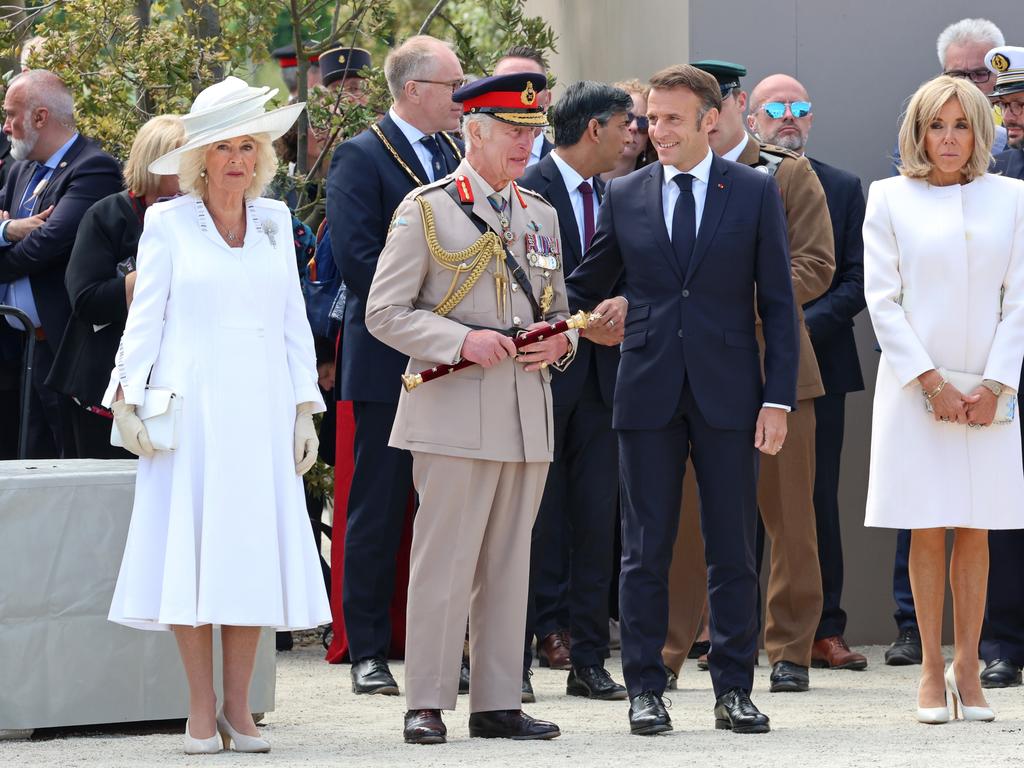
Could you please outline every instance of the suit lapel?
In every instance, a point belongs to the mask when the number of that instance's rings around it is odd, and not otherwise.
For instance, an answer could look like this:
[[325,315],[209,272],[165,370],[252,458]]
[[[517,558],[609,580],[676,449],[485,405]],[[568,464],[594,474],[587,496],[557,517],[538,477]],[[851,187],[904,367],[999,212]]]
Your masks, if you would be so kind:
[[644,181],[644,208],[648,218],[647,231],[652,234],[660,252],[678,279],[682,282],[683,276],[673,250],[665,224],[662,199],[663,171],[660,163],[652,163],[650,171]]
[[600,176],[594,176],[594,187],[599,206],[603,201],[606,183],[602,180]]
[[56,194],[57,183],[83,149],[86,141],[80,134],[73,144],[68,149],[56,167],[50,173],[44,191],[34,201],[32,213],[34,215],[46,207]]
[[379,124],[380,129],[401,158],[418,177],[419,183],[410,178],[410,183],[416,186],[425,184],[429,182],[429,177],[423,165],[409,141],[390,117],[386,114]]
[[579,230],[569,195],[560,171],[549,155],[540,161],[540,172],[548,183],[544,195],[555,209],[558,217],[564,256],[571,256],[571,261],[564,266],[564,274],[569,274],[582,260],[582,247],[579,236]]
[[689,263],[685,282],[688,283],[702,260],[706,256],[725,208],[731,184],[727,182],[726,176],[728,169],[727,162],[715,155],[712,160],[709,176],[704,207],[696,243]]

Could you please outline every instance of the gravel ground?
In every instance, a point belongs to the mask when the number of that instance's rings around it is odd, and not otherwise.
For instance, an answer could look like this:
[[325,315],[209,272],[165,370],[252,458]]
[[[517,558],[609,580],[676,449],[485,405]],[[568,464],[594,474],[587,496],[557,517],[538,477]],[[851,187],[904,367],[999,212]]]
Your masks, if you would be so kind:
[[[753,699],[771,717],[773,731],[766,735],[740,735],[714,730],[709,676],[690,663],[684,670],[678,691],[670,692],[675,731],[654,738],[629,735],[625,702],[597,702],[564,696],[565,673],[538,668],[532,678],[539,702],[526,708],[530,714],[559,723],[564,735],[550,742],[514,742],[468,738],[466,700],[460,697],[460,710],[446,714],[450,743],[438,746],[408,746],[401,741],[404,698],[352,695],[347,665],[326,666],[319,646],[308,645],[278,655],[277,711],[267,714],[262,731],[274,746],[270,755],[223,754],[190,758],[181,753],[181,722],[172,722],[39,732],[29,741],[0,741],[0,766],[159,766],[180,764],[278,766],[620,766],[626,764],[652,766],[865,766],[983,766],[1020,765],[1024,759],[1024,688],[987,691],[998,718],[993,724],[955,722],[941,726],[923,726],[913,719],[918,667],[884,667],[881,647],[862,648],[871,661],[866,672],[812,670],[812,691],[802,694],[769,694],[767,667],[757,668]],[[608,664],[615,678],[622,680],[618,654]],[[391,666],[401,684],[404,679],[401,663]]]

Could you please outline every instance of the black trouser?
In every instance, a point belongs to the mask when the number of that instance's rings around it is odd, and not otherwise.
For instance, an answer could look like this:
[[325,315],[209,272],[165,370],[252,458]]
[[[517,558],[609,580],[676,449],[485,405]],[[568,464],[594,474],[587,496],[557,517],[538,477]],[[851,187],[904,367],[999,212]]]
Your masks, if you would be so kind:
[[[603,402],[595,371],[590,371],[579,399],[575,404],[554,407],[555,449],[532,537],[530,599],[528,603],[524,668],[529,668],[531,661],[530,643],[534,634],[540,639],[558,629],[550,617],[557,617],[559,602],[567,607],[573,665],[580,667],[600,665],[608,655],[608,591],[611,578],[618,485],[618,456],[616,438],[611,426],[611,409]],[[558,581],[546,583],[546,590],[538,588],[545,574],[558,574],[563,568],[545,566],[564,564],[561,544],[567,534],[569,584],[562,597]]]
[[71,408],[74,404],[68,397],[48,387],[45,383],[54,362],[54,356],[47,341],[37,341],[34,349],[28,425],[28,459],[75,458],[75,453],[71,420]]
[[391,629],[389,611],[394,589],[397,552],[412,488],[412,458],[409,452],[389,447],[388,442],[397,410],[397,403],[352,402],[355,424],[354,447],[354,470],[349,494],[345,538],[343,589],[343,609],[350,656],[353,662],[367,658],[388,656]]

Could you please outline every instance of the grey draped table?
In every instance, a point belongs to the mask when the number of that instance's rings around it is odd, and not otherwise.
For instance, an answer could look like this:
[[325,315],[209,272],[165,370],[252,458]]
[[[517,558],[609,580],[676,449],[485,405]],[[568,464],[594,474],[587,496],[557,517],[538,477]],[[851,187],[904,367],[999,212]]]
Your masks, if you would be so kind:
[[[106,621],[128,530],[133,502],[136,461],[129,460],[0,461],[0,730],[181,718],[188,716],[187,685],[172,633],[135,630]],[[273,630],[263,630],[249,700],[254,713],[274,710],[276,660]],[[220,679],[219,640],[215,641],[216,679]]]

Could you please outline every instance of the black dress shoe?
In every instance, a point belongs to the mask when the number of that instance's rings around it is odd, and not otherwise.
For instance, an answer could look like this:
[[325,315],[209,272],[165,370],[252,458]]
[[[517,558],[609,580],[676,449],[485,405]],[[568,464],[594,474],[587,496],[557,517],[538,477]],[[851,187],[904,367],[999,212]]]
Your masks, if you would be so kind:
[[353,692],[357,694],[370,694],[399,695],[399,689],[397,683],[391,673],[386,660],[378,656],[358,661],[352,665],[351,672]]
[[980,675],[981,684],[982,688],[1003,688],[1020,686],[1022,682],[1022,668],[1009,660],[1001,659],[996,659],[988,663]]
[[461,694],[468,694],[470,689],[470,673],[469,662],[464,656],[461,663],[460,671],[458,693]]
[[521,703],[534,703],[536,699],[531,680],[532,674],[533,676],[532,670],[526,669],[523,673],[523,677],[521,693]]
[[779,661],[774,664],[770,676],[770,692],[806,692],[809,688],[809,673],[807,667],[799,665],[786,661]]
[[630,703],[629,718],[631,732],[636,735],[652,735],[672,730],[671,719],[668,714],[661,696],[651,691],[645,691],[632,698]]
[[710,641],[695,641],[688,652],[687,659],[694,660],[698,659],[702,656],[706,656],[710,650]]
[[410,710],[406,712],[404,720],[404,729],[403,733],[405,742],[413,744],[437,744],[446,742],[446,728],[441,718],[440,710],[434,709],[424,709],[420,710]]
[[567,681],[566,690],[567,695],[584,697],[601,700],[623,700],[627,698],[627,692],[625,687],[615,682],[605,668],[599,665],[594,665],[580,668],[574,667],[570,670]]
[[471,713],[469,719],[469,731],[471,737],[486,738],[506,738],[516,740],[530,740],[551,739],[561,735],[558,726],[553,723],[532,718],[520,710],[499,710]]
[[293,650],[294,642],[292,634],[290,631],[278,631],[275,638],[276,650],[279,651],[289,651]]
[[669,667],[665,666],[666,680],[666,690],[678,690],[678,675]]
[[899,636],[884,653],[884,661],[886,665],[896,666],[917,665],[922,663],[922,653],[920,633],[916,628],[902,629]]
[[714,710],[716,729],[724,729],[731,730],[737,733],[765,733],[770,731],[769,718],[758,710],[745,691],[738,689],[732,689],[718,698]]

